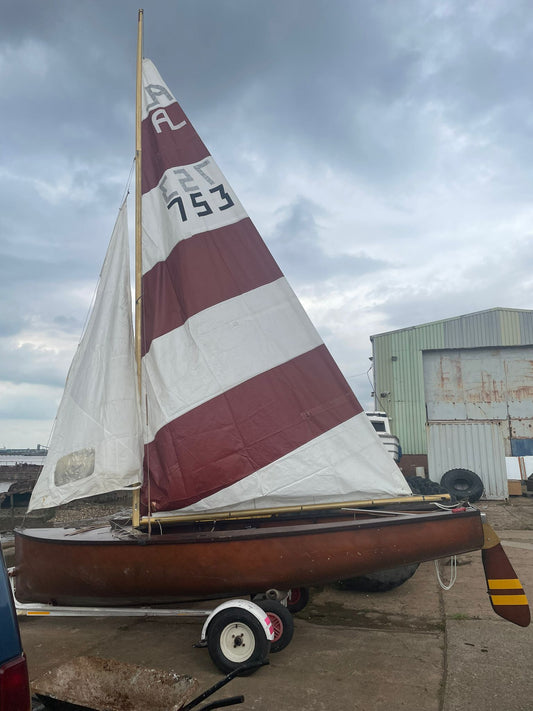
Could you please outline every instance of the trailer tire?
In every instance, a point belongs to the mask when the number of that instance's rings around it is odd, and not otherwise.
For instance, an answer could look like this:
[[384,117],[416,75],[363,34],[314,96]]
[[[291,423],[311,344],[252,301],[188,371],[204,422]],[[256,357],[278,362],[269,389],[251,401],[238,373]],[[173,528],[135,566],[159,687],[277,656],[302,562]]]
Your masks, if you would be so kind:
[[254,603],[267,613],[271,622],[274,632],[274,639],[271,643],[270,649],[271,653],[276,653],[282,650],[289,644],[293,637],[294,629],[294,622],[291,614],[287,608],[281,603],[275,600],[263,599]]
[[398,587],[411,578],[419,567],[419,563],[415,563],[396,568],[377,572],[342,580],[338,583],[340,588],[362,592],[387,592]]
[[296,588],[290,588],[287,600],[287,608],[291,614],[295,614],[305,608],[309,601],[310,597],[308,588],[302,587],[298,587]]
[[483,494],[484,488],[483,482],[479,476],[470,470],[461,468],[457,468],[448,471],[441,477],[441,486],[445,488],[451,495],[462,501],[467,500],[472,503],[479,500]]
[[[224,674],[228,674],[243,665],[255,663],[259,665],[266,661],[270,650],[270,643],[258,619],[248,611],[240,608],[234,609],[224,609],[213,617],[207,631],[207,645],[209,653],[213,662]],[[243,675],[253,674],[254,669],[246,671]]]

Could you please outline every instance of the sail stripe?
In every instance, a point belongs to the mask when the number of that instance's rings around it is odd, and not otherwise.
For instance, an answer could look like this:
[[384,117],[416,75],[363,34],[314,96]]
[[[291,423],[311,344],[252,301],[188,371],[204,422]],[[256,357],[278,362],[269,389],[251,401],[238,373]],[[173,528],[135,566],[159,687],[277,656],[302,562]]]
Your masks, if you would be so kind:
[[[150,404],[145,442],[151,441],[159,429],[186,412],[263,372],[270,370],[321,345],[322,341],[284,277],[276,281],[204,310],[189,319],[185,325],[173,330],[153,341],[151,348],[143,359],[146,394]],[[161,372],[172,372],[174,377],[163,382],[159,376]]]
[[[149,466],[149,495],[153,510],[179,508],[191,504],[250,475],[361,412],[361,407],[325,346],[321,345],[311,351],[242,383],[167,424],[145,448],[145,467]],[[148,488],[144,484],[142,499],[147,507]]]
[[[143,120],[141,128],[143,150],[151,156],[151,160],[142,162],[142,193],[145,194],[157,186],[164,172],[168,169],[200,161],[208,155],[208,151],[178,103],[174,102],[163,108],[159,106],[152,111],[147,118]],[[179,140],[176,139],[179,132]]]
[[165,334],[183,325],[187,319],[205,309],[281,278],[282,273],[251,221],[247,219],[234,225],[207,232],[190,239],[179,242],[165,261],[157,263],[143,278],[143,332],[142,355],[149,350],[153,339]]
[[210,156],[203,161],[174,168],[165,172],[160,181],[159,185],[143,196],[143,273],[148,272],[153,266],[167,258],[177,243],[201,233],[214,230],[249,219],[244,209],[220,170]]
[[[247,477],[216,493],[180,510],[179,513],[206,513],[210,511],[236,510],[329,503],[338,502],[340,497],[344,500],[354,500],[394,497],[400,492],[408,494],[410,490],[404,478],[387,450],[375,447],[375,432],[368,418],[364,413],[360,413]],[[358,449],[353,451],[353,441],[358,443]]]

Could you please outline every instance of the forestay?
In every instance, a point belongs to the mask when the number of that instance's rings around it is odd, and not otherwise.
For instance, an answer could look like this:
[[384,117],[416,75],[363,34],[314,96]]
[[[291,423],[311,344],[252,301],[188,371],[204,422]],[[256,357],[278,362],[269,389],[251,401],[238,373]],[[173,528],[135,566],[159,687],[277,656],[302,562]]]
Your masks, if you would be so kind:
[[71,366],[56,419],[48,453],[42,472],[32,494],[29,510],[56,506],[76,499],[117,490],[140,482],[142,466],[142,442],[133,340],[127,218],[127,210],[125,202],[120,210],[103,267],[93,309]]
[[144,512],[199,511],[258,508],[408,495],[410,491],[397,466],[384,449],[360,405],[229,184],[150,60],[143,60],[142,182],[143,240],[143,404],[147,406],[145,441],[145,481],[141,495]]

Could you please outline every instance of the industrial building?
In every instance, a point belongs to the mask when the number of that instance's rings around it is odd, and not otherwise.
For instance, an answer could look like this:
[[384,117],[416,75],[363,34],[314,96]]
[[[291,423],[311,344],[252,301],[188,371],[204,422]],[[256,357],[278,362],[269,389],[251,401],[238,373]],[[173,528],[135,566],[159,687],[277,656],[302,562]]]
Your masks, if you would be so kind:
[[375,408],[389,414],[392,432],[399,437],[403,455],[400,464],[405,474],[421,473],[422,466],[431,479],[438,482],[447,470],[462,468],[475,472],[483,480],[486,497],[492,499],[508,498],[509,481],[524,482],[533,471],[533,311],[501,308],[488,310],[371,336],[373,355]]

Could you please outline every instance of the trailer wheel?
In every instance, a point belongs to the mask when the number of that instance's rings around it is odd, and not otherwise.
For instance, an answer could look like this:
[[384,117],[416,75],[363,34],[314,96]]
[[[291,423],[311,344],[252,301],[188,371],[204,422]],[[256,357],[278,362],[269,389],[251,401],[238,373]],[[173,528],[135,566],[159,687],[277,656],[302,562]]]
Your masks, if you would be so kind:
[[454,496],[460,501],[467,500],[472,503],[479,500],[483,494],[484,488],[483,482],[478,475],[468,469],[457,468],[448,471],[441,477],[441,486],[445,488],[450,494]]
[[287,609],[293,614],[294,614],[302,610],[308,604],[310,596],[308,589],[304,587],[290,588],[287,603]]
[[[214,664],[226,675],[242,665],[253,663],[261,664],[267,659],[270,649],[270,644],[260,623],[252,614],[245,610],[237,608],[238,609],[224,609],[215,616],[209,625],[207,632],[207,644],[209,653]],[[246,676],[256,670],[245,672]]]
[[294,622],[291,614],[287,608],[281,603],[275,600],[269,600],[267,599],[254,602],[267,613],[272,625],[274,632],[274,639],[271,643],[270,651],[273,653],[279,652],[289,644],[292,639],[294,631]]

